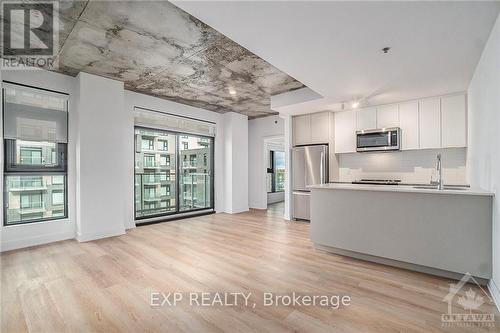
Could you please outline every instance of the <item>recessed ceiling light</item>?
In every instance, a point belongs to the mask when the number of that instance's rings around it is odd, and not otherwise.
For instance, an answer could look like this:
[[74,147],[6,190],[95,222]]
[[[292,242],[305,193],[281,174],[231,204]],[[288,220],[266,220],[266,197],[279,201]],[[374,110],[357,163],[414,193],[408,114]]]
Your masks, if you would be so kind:
[[236,91],[233,89],[229,89],[229,94],[232,95],[236,95]]
[[351,105],[351,107],[355,109],[356,108],[358,108],[360,103],[358,102],[360,101],[353,101]]

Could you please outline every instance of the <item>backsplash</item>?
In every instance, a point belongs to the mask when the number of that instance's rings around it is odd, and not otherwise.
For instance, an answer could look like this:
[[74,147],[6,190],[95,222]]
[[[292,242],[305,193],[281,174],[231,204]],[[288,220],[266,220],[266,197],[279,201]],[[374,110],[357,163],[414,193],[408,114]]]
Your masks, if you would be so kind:
[[445,184],[467,184],[466,179],[466,148],[448,148],[446,149],[418,150],[391,152],[357,153],[341,154],[338,155],[339,167],[339,181],[344,182],[349,182],[364,178],[387,179],[399,179],[405,183],[429,183],[430,179],[436,180],[436,154],[442,153],[443,179]]

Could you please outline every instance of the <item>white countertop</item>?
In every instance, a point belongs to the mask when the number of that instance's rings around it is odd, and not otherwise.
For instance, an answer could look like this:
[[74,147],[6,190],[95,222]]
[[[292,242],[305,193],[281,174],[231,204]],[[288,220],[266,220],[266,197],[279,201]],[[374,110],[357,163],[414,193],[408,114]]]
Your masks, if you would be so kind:
[[308,186],[309,189],[319,189],[342,190],[376,191],[383,192],[393,192],[416,193],[439,194],[471,195],[488,196],[494,196],[494,193],[478,188],[454,189],[446,189],[442,190],[415,188],[414,186],[402,185],[379,185],[357,184],[328,183],[330,184],[321,184]]

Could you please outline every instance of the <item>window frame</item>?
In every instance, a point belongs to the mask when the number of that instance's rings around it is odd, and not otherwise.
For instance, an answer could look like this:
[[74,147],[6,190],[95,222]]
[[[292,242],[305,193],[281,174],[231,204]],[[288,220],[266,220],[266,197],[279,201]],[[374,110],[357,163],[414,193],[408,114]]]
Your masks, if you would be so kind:
[[[65,134],[68,139],[67,143],[56,143],[57,151],[59,155],[58,164],[52,167],[48,166],[47,167],[36,165],[21,165],[15,164],[16,151],[15,140],[11,139],[3,139],[4,151],[4,168],[2,176],[3,182],[3,227],[14,227],[27,224],[48,222],[60,220],[68,220],[69,215],[68,174],[67,161],[68,153],[67,155],[69,141],[68,133]],[[7,223],[8,204],[7,179],[11,176],[34,176],[38,177],[49,176],[61,176],[63,180],[62,184],[56,183],[63,186],[62,190],[64,194],[64,213],[60,216],[53,216],[29,220],[20,219],[12,223]],[[66,121],[66,131],[69,132],[69,120],[70,116],[69,107],[69,102],[70,96],[68,93],[27,85],[5,80],[1,80],[0,86],[2,97],[2,119],[5,119],[5,90],[3,83],[25,87],[58,94],[68,96],[66,100],[66,110],[67,114]],[[2,137],[5,129],[5,124],[2,120]],[[42,195],[42,205],[43,203],[43,193]]]
[[[52,221],[68,219],[69,214],[68,193],[68,175],[60,173],[10,173],[8,174],[4,172],[3,180],[4,182],[4,187],[3,192],[4,198],[3,202],[4,206],[3,222],[3,226],[8,227],[34,223],[48,222]],[[64,180],[64,184],[56,184],[59,185],[63,185],[64,199],[64,214],[61,216],[53,216],[44,218],[29,220],[23,220],[21,219],[12,223],[7,223],[7,209],[8,194],[6,190],[7,177],[12,176],[29,176],[62,176]],[[59,208],[56,210],[60,210]],[[42,200],[43,203],[43,197]]]

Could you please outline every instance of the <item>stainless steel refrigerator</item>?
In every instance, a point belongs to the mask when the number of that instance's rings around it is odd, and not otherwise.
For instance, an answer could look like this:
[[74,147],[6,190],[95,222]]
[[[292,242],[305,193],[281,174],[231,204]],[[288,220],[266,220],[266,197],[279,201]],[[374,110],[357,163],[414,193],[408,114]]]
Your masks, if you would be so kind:
[[328,145],[313,145],[309,146],[303,146],[292,148],[292,175],[293,219],[310,220],[310,191],[307,187],[308,185],[328,183]]

